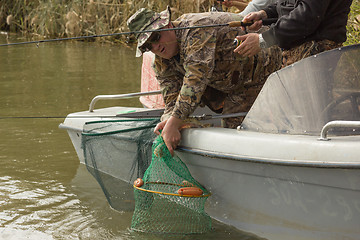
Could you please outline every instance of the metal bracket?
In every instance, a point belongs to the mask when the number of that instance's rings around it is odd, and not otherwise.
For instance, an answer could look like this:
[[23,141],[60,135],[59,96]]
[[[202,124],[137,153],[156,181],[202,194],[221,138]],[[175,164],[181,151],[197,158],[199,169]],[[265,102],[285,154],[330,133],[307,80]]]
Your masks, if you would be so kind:
[[159,90],[156,91],[142,92],[123,94],[115,95],[99,95],[93,98],[90,104],[89,111],[89,112],[93,112],[94,110],[95,105],[98,100],[102,100],[117,99],[126,99],[141,96],[152,95],[161,94],[161,91]]

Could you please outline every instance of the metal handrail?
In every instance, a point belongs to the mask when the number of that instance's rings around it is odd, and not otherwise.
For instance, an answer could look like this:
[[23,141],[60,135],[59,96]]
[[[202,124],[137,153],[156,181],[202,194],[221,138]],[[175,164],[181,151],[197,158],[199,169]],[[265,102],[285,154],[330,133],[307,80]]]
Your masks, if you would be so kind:
[[160,90],[156,90],[156,91],[143,92],[131,93],[126,94],[110,95],[99,95],[93,98],[90,104],[89,108],[89,112],[93,112],[94,111],[95,103],[99,100],[119,99],[126,99],[140,96],[153,95],[160,94],[161,92]]
[[321,131],[321,132],[319,140],[323,140],[326,141],[331,139],[327,138],[327,134],[329,130],[329,129],[337,127],[343,127],[347,128],[356,127],[360,127],[360,121],[331,121],[324,125],[324,126]]

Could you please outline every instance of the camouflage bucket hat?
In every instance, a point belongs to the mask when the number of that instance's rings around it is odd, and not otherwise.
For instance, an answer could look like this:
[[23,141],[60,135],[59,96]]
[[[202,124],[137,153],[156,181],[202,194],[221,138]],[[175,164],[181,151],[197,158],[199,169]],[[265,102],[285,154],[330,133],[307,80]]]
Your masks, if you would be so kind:
[[[127,21],[128,28],[133,32],[137,32],[147,30],[156,30],[166,26],[170,22],[171,14],[170,8],[168,5],[167,9],[159,13],[157,13],[151,10],[144,8],[139,9],[136,13],[131,16]],[[139,48],[147,41],[147,39],[151,36],[152,32],[146,32],[144,33],[136,33],[135,36],[138,41],[136,52],[136,57],[139,57],[143,54]]]

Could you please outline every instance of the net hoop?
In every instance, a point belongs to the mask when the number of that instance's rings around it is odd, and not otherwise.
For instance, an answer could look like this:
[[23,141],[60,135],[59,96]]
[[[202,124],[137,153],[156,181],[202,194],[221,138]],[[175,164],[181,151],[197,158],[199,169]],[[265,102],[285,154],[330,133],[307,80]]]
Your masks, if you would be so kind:
[[[89,136],[100,136],[116,134],[121,133],[130,132],[135,131],[142,130],[155,127],[157,124],[157,123],[155,124],[144,126],[118,130],[106,132],[82,132],[82,135]],[[104,120],[98,121],[86,122],[85,125],[97,124],[102,123],[114,123],[133,122],[144,122],[157,121],[160,119],[156,118],[151,118],[147,119],[136,119],[110,120],[102,121]]]
[[[211,193],[200,195],[187,195],[175,193],[171,193],[155,191],[146,189],[133,185],[134,188],[141,191],[153,193],[165,195],[174,196],[185,197],[194,198],[198,198],[207,197],[211,196]],[[160,182],[145,182],[144,185],[147,184],[158,184],[171,185],[175,186],[184,187],[184,185],[170,183]]]

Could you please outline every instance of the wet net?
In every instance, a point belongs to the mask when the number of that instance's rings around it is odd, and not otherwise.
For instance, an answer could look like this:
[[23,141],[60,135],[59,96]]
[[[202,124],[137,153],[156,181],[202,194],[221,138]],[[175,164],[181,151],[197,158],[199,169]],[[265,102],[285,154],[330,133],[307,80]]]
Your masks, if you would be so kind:
[[203,233],[211,230],[211,219],[204,209],[205,203],[210,194],[201,184],[194,179],[186,166],[178,156],[171,156],[161,136],[159,136],[154,143],[152,150],[153,151],[151,164],[145,173],[143,179],[139,178],[134,182],[135,210],[133,215],[131,228],[136,231],[158,233],[184,234]]
[[[101,187],[111,207],[120,211],[129,210],[129,200],[133,201],[133,191],[128,188],[130,192],[126,191],[124,187],[124,182],[132,183],[137,178],[141,178],[151,162],[153,141],[156,137],[153,130],[160,119],[131,119],[109,120],[87,122],[84,126],[82,134],[82,145],[85,163],[88,170],[94,177]],[[127,205],[127,209],[123,208]]]
[[[111,207],[117,210],[124,211],[128,201],[135,198],[135,209],[133,215],[131,227],[134,231],[157,233],[190,234],[208,232],[211,228],[211,219],[204,210],[205,201],[211,195],[203,186],[192,177],[188,169],[178,156],[172,157],[161,137],[156,137],[153,131],[160,119],[122,119],[118,120],[111,120],[87,122],[84,126],[82,134],[82,145],[86,167],[99,183]],[[123,182],[134,182],[135,191],[125,192]]]

